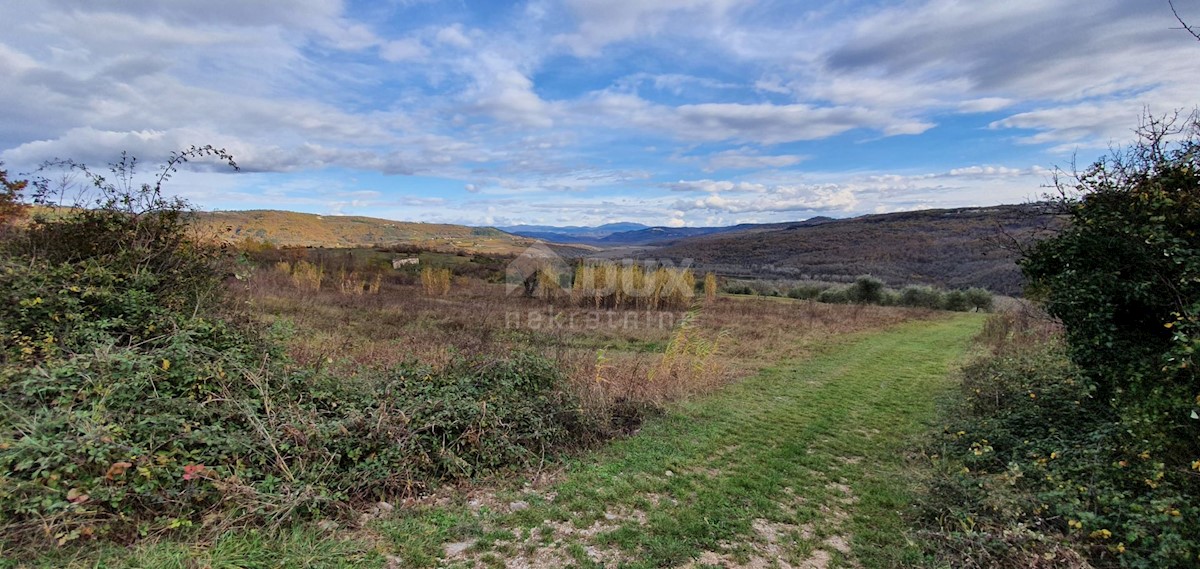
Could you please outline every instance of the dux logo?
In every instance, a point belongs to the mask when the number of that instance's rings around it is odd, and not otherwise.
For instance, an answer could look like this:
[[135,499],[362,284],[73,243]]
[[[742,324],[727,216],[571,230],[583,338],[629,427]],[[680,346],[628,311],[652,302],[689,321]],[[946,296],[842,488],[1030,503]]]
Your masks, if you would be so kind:
[[537,243],[527,248],[506,267],[505,281],[507,294],[520,293],[531,297],[537,286],[539,272],[548,272],[555,275],[567,275],[571,269],[570,265],[560,256],[547,246],[541,243]]

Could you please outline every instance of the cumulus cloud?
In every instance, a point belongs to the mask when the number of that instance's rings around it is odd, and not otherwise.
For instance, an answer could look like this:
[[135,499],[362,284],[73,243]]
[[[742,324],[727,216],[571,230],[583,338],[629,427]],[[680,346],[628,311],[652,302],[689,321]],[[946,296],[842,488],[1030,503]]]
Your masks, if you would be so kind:
[[[753,197],[741,196],[731,198],[720,195],[715,189],[711,195],[693,200],[681,200],[674,202],[673,207],[682,210],[706,210],[712,212],[734,213],[765,212],[805,212],[850,211],[860,202],[850,189],[835,186],[791,185],[770,186],[758,186]],[[702,184],[712,187],[720,185],[711,181],[701,181]]]
[[[1032,195],[1047,172],[1030,163],[1054,163],[1071,150],[1101,148],[1128,140],[1145,109],[1157,114],[1195,105],[1194,77],[1200,76],[1195,42],[1179,31],[1168,9],[1120,0],[1095,0],[1085,11],[1067,0],[984,3],[961,0],[919,0],[883,5],[849,2],[832,9],[775,0],[532,0],[468,15],[434,2],[399,2],[349,9],[344,0],[267,1],[33,0],[0,4],[0,20],[12,22],[0,44],[0,157],[14,169],[61,156],[101,165],[125,149],[150,161],[191,144],[215,144],[233,151],[251,179],[314,175],[337,168],[376,174],[419,174],[457,196],[513,198],[486,216],[544,215],[598,219],[616,212],[660,224],[755,218],[776,219],[813,211],[849,213],[940,204],[1009,201]],[[855,172],[831,172],[842,143],[874,144],[889,136],[911,136],[914,146],[964,134],[995,153],[994,164],[953,164],[946,152],[896,154],[897,171],[876,171],[871,163],[857,164]],[[188,187],[216,203],[255,203],[254,191],[294,192],[272,195],[277,204],[311,190],[263,184],[238,189],[216,180]],[[486,212],[445,203],[409,201],[390,210],[448,217]],[[296,203],[313,209],[337,202],[347,211],[389,199],[319,195]],[[388,179],[389,191],[403,196],[411,182]],[[558,191],[572,194],[560,209],[549,205]]]
[[535,92],[532,80],[509,60],[497,54],[484,53],[473,61],[474,86],[465,93],[464,98],[471,107],[502,121],[521,124],[529,127],[546,128],[554,125],[554,107],[543,99]]

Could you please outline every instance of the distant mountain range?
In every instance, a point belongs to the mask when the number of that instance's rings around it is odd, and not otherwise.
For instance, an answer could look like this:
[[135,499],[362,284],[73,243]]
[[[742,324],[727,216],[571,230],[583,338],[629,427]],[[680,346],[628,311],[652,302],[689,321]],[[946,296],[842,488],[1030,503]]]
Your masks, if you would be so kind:
[[499,227],[498,229],[517,235],[559,244],[581,244],[604,247],[609,246],[628,246],[651,245],[689,237],[721,233],[765,230],[801,224],[818,224],[834,220],[826,217],[818,217],[806,221],[769,224],[745,224],[717,227],[682,227],[648,226],[636,223],[614,223],[593,227],[582,227],[576,226],[564,227],[525,225]]
[[500,226],[496,229],[516,235],[560,243],[588,243],[618,233],[642,230],[649,227],[640,223],[626,222],[619,222],[595,226],[563,226],[529,225]]
[[1056,232],[1065,222],[1049,206],[1031,204],[927,210],[862,216],[846,219],[819,217],[797,222],[685,228],[649,227],[620,231],[591,228],[546,228],[516,234],[558,243],[591,245],[602,250],[583,255],[664,259],[678,263],[691,262],[696,269],[734,277],[844,281],[866,273],[882,279],[890,285],[925,284],[948,288],[984,287],[1003,294],[1020,295],[1024,283],[1017,263],[1020,248],[1036,238]]
[[1020,245],[1059,229],[1065,222],[1044,203],[916,211],[838,219],[819,217],[797,222],[685,228],[651,227],[635,223],[615,223],[594,227],[513,226],[498,228],[396,221],[356,216],[328,216],[269,210],[200,213],[198,222],[205,231],[226,241],[259,240],[282,246],[357,247],[400,245],[424,249],[514,256],[540,240],[550,243],[553,250],[566,258],[599,256],[668,259],[678,263],[689,261],[698,271],[712,271],[727,277],[830,280],[839,281],[870,273],[895,286],[919,283],[951,288],[980,286],[1005,294],[1020,294],[1023,280],[1016,262]]

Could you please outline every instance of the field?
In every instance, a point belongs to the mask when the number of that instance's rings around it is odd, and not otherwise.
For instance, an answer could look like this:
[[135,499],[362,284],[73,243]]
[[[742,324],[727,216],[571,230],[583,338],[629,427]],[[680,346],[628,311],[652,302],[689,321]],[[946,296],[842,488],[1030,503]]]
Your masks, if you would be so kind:
[[[12,470],[3,487],[5,558],[17,566],[70,567],[549,566],[615,563],[641,567],[760,563],[778,558],[822,568],[916,554],[873,523],[901,530],[904,523],[888,506],[905,501],[912,484],[876,478],[906,468],[902,453],[932,414],[927,395],[939,390],[981,318],[924,308],[883,306],[880,287],[865,280],[841,302],[720,294],[717,278],[676,268],[591,262],[561,268],[478,243],[425,247],[414,241],[373,248],[276,247],[257,234],[238,241],[232,257],[184,215],[132,216],[120,211],[78,209],[21,226],[39,266],[8,265],[4,277],[20,295],[5,313],[14,330],[6,347],[6,433],[0,456]],[[146,241],[88,239],[79,228],[151,238]],[[79,264],[80,251],[106,259],[103,265]]]
[[[1157,296],[1134,299],[1158,312],[1116,327],[1078,300],[1099,289],[1117,299],[1128,293],[1107,275],[1108,256],[1085,255],[1079,263],[1098,262],[1085,283],[1058,261],[1094,239],[1111,245],[1110,230],[1078,224],[1024,254],[1042,305],[1007,299],[995,315],[989,291],[903,286],[862,274],[854,279],[736,279],[672,265],[578,257],[496,235],[411,235],[389,246],[278,248],[261,234],[220,242],[178,207],[151,193],[149,211],[122,210],[144,198],[116,199],[106,207],[69,209],[7,225],[0,249],[4,290],[0,428],[0,567],[467,567],[790,568],[868,567],[1187,566],[1196,558],[1195,437],[1169,435],[1195,429],[1193,313]],[[1194,282],[1181,239],[1161,256],[1121,250],[1149,274],[1173,269],[1172,282]],[[1071,215],[1105,219],[1108,201],[1084,201]],[[1105,342],[1137,350],[1096,349]],[[1151,384],[1160,372],[1176,383]]]
[[[286,330],[287,347],[297,368],[323,367],[334,376],[386,369],[413,358],[445,366],[457,355],[494,355],[532,349],[557,363],[592,412],[624,415],[617,442],[547,460],[531,468],[497,472],[481,481],[444,483],[410,496],[392,496],[331,520],[268,531],[245,529],[207,537],[204,531],[147,541],[132,550],[104,546],[42,557],[36,566],[171,567],[361,567],[508,566],[555,567],[763,566],[771,560],[811,567],[883,566],[919,554],[903,542],[903,522],[897,511],[913,491],[905,450],[934,413],[929,395],[946,389],[949,365],[961,356],[982,318],[913,309],[825,304],[781,298],[719,297],[688,312],[614,314],[509,294],[504,285],[461,281],[445,296],[427,296],[417,284],[390,281],[375,295],[346,294],[337,290],[303,291],[277,271],[265,267],[232,286],[253,317]],[[655,373],[680,330],[719,345],[679,373]]]
[[[605,310],[528,298],[497,283],[461,276],[446,296],[428,296],[413,281],[412,272],[391,274],[378,295],[347,295],[330,286],[316,292],[298,289],[285,274],[263,268],[237,286],[239,296],[265,324],[283,322],[293,329],[287,348],[298,366],[329,366],[348,374],[364,369],[383,369],[413,359],[441,367],[457,356],[493,355],[533,349],[566,370],[574,388],[603,409],[617,402],[648,408],[708,392],[779,361],[803,357],[822,345],[824,339],[931,317],[932,311],[859,305],[843,306],[785,299],[760,299],[723,295],[711,302],[697,302],[694,310]],[[688,373],[662,373],[652,381],[646,380],[663,362],[664,352],[677,337],[686,342],[711,344],[711,351],[688,362]],[[487,269],[474,258],[423,253],[423,262],[470,272]]]

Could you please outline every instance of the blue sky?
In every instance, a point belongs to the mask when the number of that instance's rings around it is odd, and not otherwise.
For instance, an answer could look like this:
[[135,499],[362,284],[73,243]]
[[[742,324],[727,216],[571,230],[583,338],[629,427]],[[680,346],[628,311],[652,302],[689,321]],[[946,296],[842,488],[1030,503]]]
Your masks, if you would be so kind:
[[[1053,168],[1092,161],[1111,146],[1128,143],[1144,112],[1191,111],[1200,101],[1200,42],[1180,30],[1165,0],[914,1],[634,0],[487,1],[191,0],[28,0],[0,4],[0,21],[11,22],[0,41],[0,157],[10,171],[25,172],[49,157],[71,158],[101,167],[125,149],[149,164],[193,143],[229,148],[244,170],[238,173],[202,168],[180,174],[167,188],[205,209],[267,208],[451,223],[578,225],[631,220],[654,225],[715,225],[1025,201],[1041,194]],[[1200,23],[1200,0],[1177,0],[1183,17]]]

